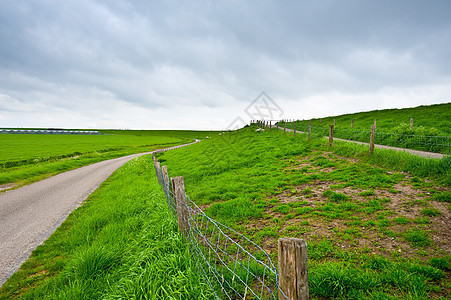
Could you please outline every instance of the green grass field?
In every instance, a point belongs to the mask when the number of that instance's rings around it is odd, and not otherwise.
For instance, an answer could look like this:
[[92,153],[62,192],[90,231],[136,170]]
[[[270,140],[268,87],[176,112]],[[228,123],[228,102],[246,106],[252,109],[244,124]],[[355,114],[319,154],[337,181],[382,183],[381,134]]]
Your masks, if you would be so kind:
[[177,225],[167,206],[165,197],[156,179],[151,156],[144,156],[133,160],[118,170],[91,195],[83,206],[75,210],[45,243],[34,250],[30,258],[0,289],[0,299],[188,299],[212,299],[211,295],[195,268],[189,254],[188,246],[179,234]]
[[277,261],[277,239],[286,236],[307,239],[309,255],[309,286],[312,299],[426,299],[433,297],[444,299],[451,293],[449,240],[451,204],[451,160],[447,159],[440,160],[426,159],[392,151],[377,151],[369,158],[368,147],[341,142],[330,149],[326,140],[316,138],[309,143],[305,135],[294,137],[274,132],[256,132],[253,126],[185,148],[158,154],[160,162],[167,165],[171,177],[184,176],[187,194],[211,216],[244,234],[260,245]]
[[148,152],[157,149],[190,142],[196,138],[201,139],[214,133],[209,131],[159,131],[105,130],[103,135],[54,135],[10,134],[0,134],[0,184],[15,183],[19,186],[54,175],[58,173],[100,161],[136,153]]
[[[379,110],[334,116],[322,118],[322,125],[328,126],[329,124],[333,124],[335,119],[337,129],[351,129],[351,120],[353,119],[354,130],[369,130],[374,123],[375,118],[377,121],[377,129],[383,132],[393,132],[393,129],[401,124],[410,124],[410,119],[413,118],[413,125],[416,127],[422,126],[426,128],[433,128],[437,129],[437,134],[444,135],[451,135],[451,103],[445,103],[426,106],[421,106],[412,108]],[[315,117],[312,121],[312,126],[321,126],[320,119]]]
[[[451,103],[426,106],[421,106],[413,108],[380,110],[335,116],[320,119],[304,120],[298,120],[296,123],[296,129],[302,131],[308,131],[308,123],[311,122],[311,133],[318,136],[329,136],[329,125],[334,124],[335,119],[334,137],[365,142],[369,142],[370,138],[371,127],[376,119],[377,123],[376,130],[375,143],[392,146],[447,154],[451,154]],[[293,122],[286,123],[287,128],[294,129]],[[413,126],[410,130],[410,119],[413,118]],[[283,122],[279,122],[279,126],[284,126]]]
[[[34,180],[91,162],[190,141],[194,138],[213,137],[196,144],[156,155],[162,165],[167,165],[171,177],[184,176],[187,195],[214,218],[248,237],[263,248],[277,265],[277,240],[281,237],[296,237],[305,239],[308,244],[309,287],[311,299],[411,299],[450,299],[451,285],[451,158],[427,159],[400,152],[376,149],[371,157],[366,146],[336,141],[331,148],[327,141],[315,134],[309,142],[305,134],[291,135],[273,131],[256,132],[257,126],[253,125],[220,136],[215,132],[159,131],[101,131],[112,135],[98,136],[56,136],[55,140],[46,142],[47,137],[17,139],[16,146],[3,151],[6,157],[0,170],[0,183]],[[63,224],[0,289],[0,299],[20,298],[25,299],[213,299],[192,263],[187,246],[177,233],[177,225],[168,211],[163,194],[155,178],[151,157],[144,156],[129,163],[115,173],[79,209],[75,210]],[[449,104],[420,108],[424,116],[449,108]],[[443,133],[447,133],[438,120],[434,126]],[[448,109],[441,118],[450,124]],[[367,115],[366,119],[371,126],[375,115]],[[44,147],[56,149],[40,152]]]

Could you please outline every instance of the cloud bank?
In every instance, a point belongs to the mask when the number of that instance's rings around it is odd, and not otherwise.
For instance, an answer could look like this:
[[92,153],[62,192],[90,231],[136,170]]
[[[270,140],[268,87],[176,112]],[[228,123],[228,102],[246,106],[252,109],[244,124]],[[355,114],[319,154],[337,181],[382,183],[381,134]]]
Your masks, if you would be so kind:
[[284,110],[284,118],[304,119],[376,109],[409,107],[451,101],[451,22],[449,1],[334,1],[330,0],[308,1],[105,1],[98,0],[74,1],[11,1],[7,0],[0,3],[0,127],[133,128],[160,129],[224,129],[237,117],[251,119],[243,111],[263,90]]

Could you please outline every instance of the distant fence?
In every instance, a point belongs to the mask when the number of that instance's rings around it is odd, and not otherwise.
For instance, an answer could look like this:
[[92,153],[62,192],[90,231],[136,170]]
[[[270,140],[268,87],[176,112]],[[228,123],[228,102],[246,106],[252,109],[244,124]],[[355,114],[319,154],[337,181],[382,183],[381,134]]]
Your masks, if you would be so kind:
[[[451,136],[436,136],[418,135],[406,134],[386,133],[377,131],[375,127],[375,134],[374,141],[376,144],[419,150],[428,151],[446,154],[451,154]],[[290,131],[294,130],[297,132],[307,132],[310,134],[324,136],[329,136],[330,132],[329,126],[313,126],[309,121],[281,120],[273,120],[271,121],[254,121],[258,124],[265,126],[273,125],[282,130],[290,129]],[[342,139],[370,143],[371,129],[365,130],[351,130],[338,128],[334,124],[333,131],[333,137]]]
[[0,129],[0,134],[57,134],[78,135],[97,135],[102,134],[98,131],[92,131],[70,130],[31,130],[11,129]]
[[283,238],[278,240],[278,270],[272,261],[270,257],[263,249],[241,234],[209,217],[185,194],[183,177],[169,178],[167,167],[161,165],[153,156],[156,173],[160,184],[165,192],[168,205],[172,213],[178,222],[180,231],[189,243],[190,252],[198,270],[215,295],[216,299],[288,299],[293,300],[308,299],[307,258],[307,246],[304,240],[292,238]]

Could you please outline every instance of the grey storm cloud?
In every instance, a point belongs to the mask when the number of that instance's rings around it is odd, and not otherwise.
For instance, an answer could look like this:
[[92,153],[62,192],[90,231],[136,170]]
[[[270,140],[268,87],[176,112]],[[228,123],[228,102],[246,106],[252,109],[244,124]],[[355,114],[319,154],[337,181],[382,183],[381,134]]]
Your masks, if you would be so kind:
[[[353,96],[372,93],[382,97],[393,105],[424,104],[424,93],[432,91],[429,103],[449,101],[449,86],[451,79],[451,3],[447,1],[350,1],[173,1],[64,1],[46,0],[36,1],[0,1],[0,126],[17,126],[10,121],[33,115],[33,107],[38,111],[66,110],[83,117],[83,122],[111,108],[111,119],[124,118],[124,127],[155,126],[149,123],[129,124],[126,117],[113,111],[113,107],[135,107],[151,114],[159,110],[183,110],[199,119],[207,118],[202,112],[208,109],[214,119],[223,119],[225,111],[242,109],[263,90],[289,105],[322,95],[338,93],[344,102],[349,102],[348,112],[369,109],[370,105],[359,107]],[[389,101],[390,97],[416,94],[422,96],[401,102]],[[331,99],[329,104],[323,103],[322,107],[339,105],[343,108],[342,102]],[[74,122],[66,126],[85,126]],[[422,92],[414,92],[423,86]]]

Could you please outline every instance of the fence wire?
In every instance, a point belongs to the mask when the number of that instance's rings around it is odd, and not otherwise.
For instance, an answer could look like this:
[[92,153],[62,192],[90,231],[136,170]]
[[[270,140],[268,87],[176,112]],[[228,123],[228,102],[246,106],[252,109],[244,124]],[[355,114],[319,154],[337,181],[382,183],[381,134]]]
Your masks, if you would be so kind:
[[[180,217],[185,216],[182,222],[189,225],[183,231],[189,244],[191,255],[199,272],[214,293],[216,299],[279,299],[279,279],[277,269],[266,252],[250,240],[241,234],[209,217],[185,194],[186,203],[182,203],[175,195],[173,188],[156,162],[155,168],[158,180],[164,191],[168,205],[173,215],[179,222],[180,228]],[[188,213],[177,215],[177,208]],[[282,299],[288,299],[281,290]]]
[[[443,153],[451,153],[451,136],[437,136],[415,135],[407,134],[387,133],[376,131],[375,138],[375,143],[378,144],[405,148]],[[371,131],[369,130],[353,130],[343,129],[335,127],[334,130],[334,137],[349,140],[369,143]],[[328,136],[329,132],[329,128],[327,125],[319,126],[315,126],[311,125],[311,133],[317,135]],[[296,121],[296,131],[301,132],[308,132],[308,122]],[[287,129],[294,129],[294,123],[290,122],[286,122]],[[278,125],[284,127],[284,122],[279,120]]]

